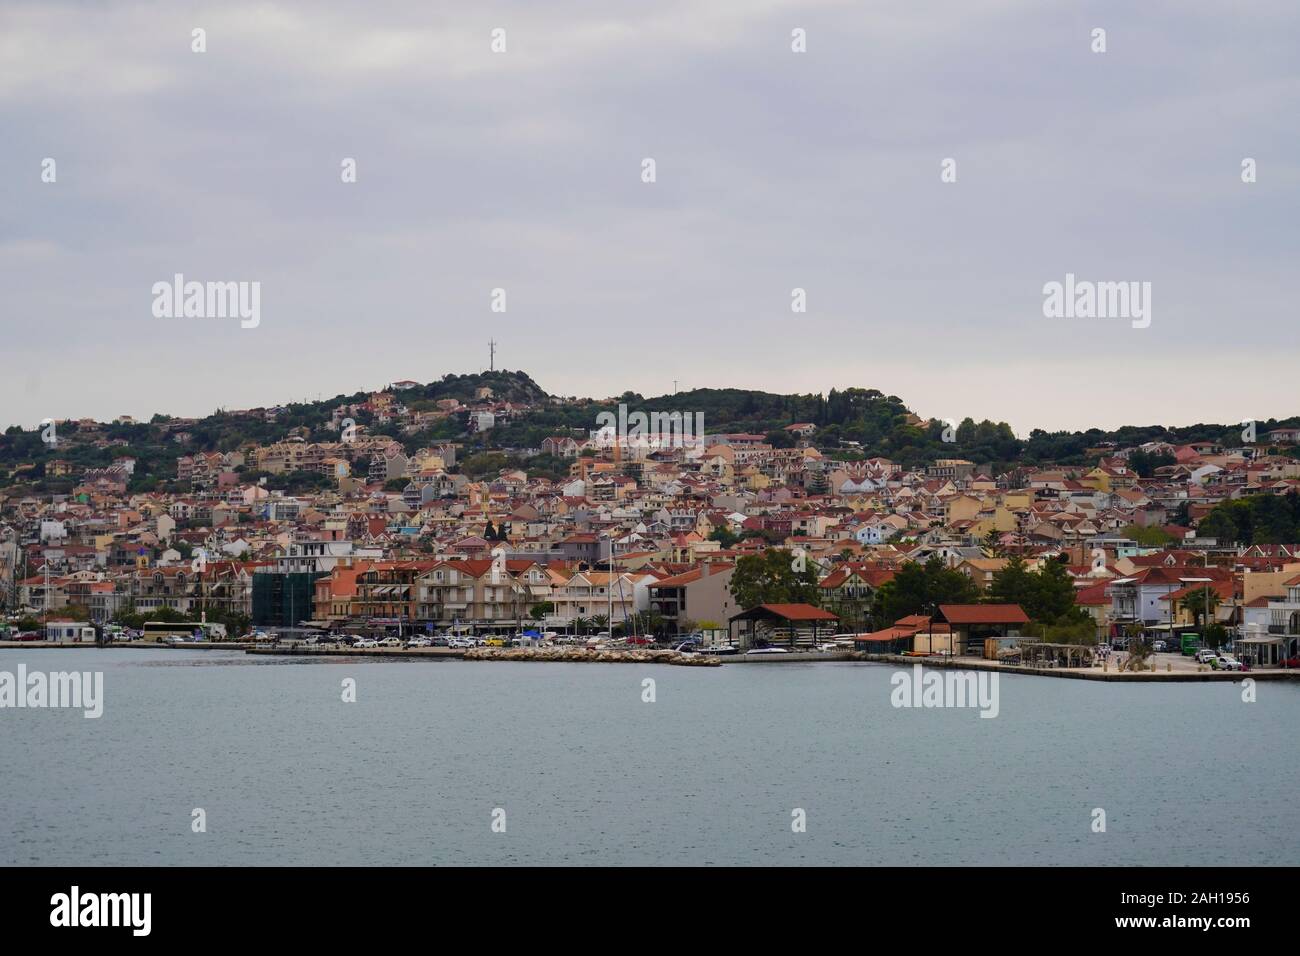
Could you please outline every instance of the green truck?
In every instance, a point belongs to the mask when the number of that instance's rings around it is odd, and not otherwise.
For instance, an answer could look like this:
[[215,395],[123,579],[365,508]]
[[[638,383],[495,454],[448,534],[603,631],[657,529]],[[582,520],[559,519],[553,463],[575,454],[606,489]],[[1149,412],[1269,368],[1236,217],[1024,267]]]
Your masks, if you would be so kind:
[[1192,633],[1185,633],[1181,635],[1180,641],[1181,653],[1185,656],[1192,656],[1201,648],[1201,641],[1199,635]]

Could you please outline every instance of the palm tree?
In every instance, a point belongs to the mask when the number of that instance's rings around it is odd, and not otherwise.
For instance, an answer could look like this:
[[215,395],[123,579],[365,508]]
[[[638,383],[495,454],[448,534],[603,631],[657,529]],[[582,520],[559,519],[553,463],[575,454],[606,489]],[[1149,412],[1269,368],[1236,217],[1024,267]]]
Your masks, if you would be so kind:
[[1220,602],[1219,596],[1214,589],[1206,587],[1200,587],[1183,597],[1179,605],[1182,609],[1193,614],[1195,623],[1200,626],[1202,619],[1213,613]]
[[666,622],[660,612],[650,611],[640,614],[639,619],[640,628],[638,633],[657,636],[665,632],[666,628]]

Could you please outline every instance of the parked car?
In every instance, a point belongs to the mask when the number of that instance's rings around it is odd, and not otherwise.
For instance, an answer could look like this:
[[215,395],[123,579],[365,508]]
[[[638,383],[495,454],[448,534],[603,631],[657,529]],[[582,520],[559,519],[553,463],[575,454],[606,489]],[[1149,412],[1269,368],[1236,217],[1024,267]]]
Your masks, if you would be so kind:
[[1211,665],[1214,669],[1223,670],[1244,670],[1243,664],[1235,658],[1227,654],[1219,656],[1211,661]]
[[753,655],[786,654],[789,651],[785,648],[771,646],[751,649],[746,652],[746,656]]
[[1197,651],[1194,659],[1197,664],[1207,664],[1213,659],[1219,656],[1218,651],[1206,648]]
[[430,642],[431,646],[440,647],[448,647],[450,644],[450,639],[443,637],[433,637]]
[[431,647],[433,642],[430,638],[414,638],[407,643],[407,648],[416,647]]
[[474,641],[467,638],[453,638],[447,641],[449,647],[455,648],[466,649],[473,648],[475,645]]
[[399,638],[393,637],[388,637],[378,642],[379,646],[388,647],[401,647],[403,643]]
[[355,642],[352,646],[359,649],[373,648],[377,648],[381,646],[379,641],[372,639],[363,639]]
[[1153,645],[1153,651],[1157,653],[1163,653],[1167,651],[1167,645],[1165,641],[1161,640],[1156,640]]

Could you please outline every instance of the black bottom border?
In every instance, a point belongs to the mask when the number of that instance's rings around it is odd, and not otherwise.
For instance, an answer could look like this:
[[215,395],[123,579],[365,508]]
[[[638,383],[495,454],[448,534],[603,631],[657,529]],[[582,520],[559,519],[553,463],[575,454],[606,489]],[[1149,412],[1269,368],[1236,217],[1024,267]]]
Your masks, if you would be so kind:
[[[719,941],[763,940],[776,922],[826,932],[843,919],[916,935],[915,943],[973,940],[993,930],[1000,941],[1048,942],[1100,936],[1180,940],[1199,937],[1219,943],[1292,932],[1294,922],[1286,905],[1298,868],[931,868],[927,869],[733,868],[518,868],[504,869],[440,868],[57,868],[0,869],[0,904],[6,940],[117,939],[130,944],[180,941],[322,943],[361,942],[427,933],[433,922],[451,919],[492,934],[510,926],[540,937],[586,935],[605,926],[625,933],[656,912],[672,921],[686,915],[693,935],[716,920]],[[115,922],[120,925],[85,926],[83,922]]]

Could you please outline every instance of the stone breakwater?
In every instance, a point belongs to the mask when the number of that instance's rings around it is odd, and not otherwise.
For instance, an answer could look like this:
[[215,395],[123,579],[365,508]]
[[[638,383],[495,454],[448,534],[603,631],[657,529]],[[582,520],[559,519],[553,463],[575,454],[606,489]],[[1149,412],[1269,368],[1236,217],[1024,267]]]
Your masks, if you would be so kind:
[[722,662],[716,657],[683,654],[670,650],[654,650],[620,649],[600,650],[570,647],[566,648],[475,648],[464,651],[464,659],[471,660],[580,662],[650,663],[686,666],[719,666]]

